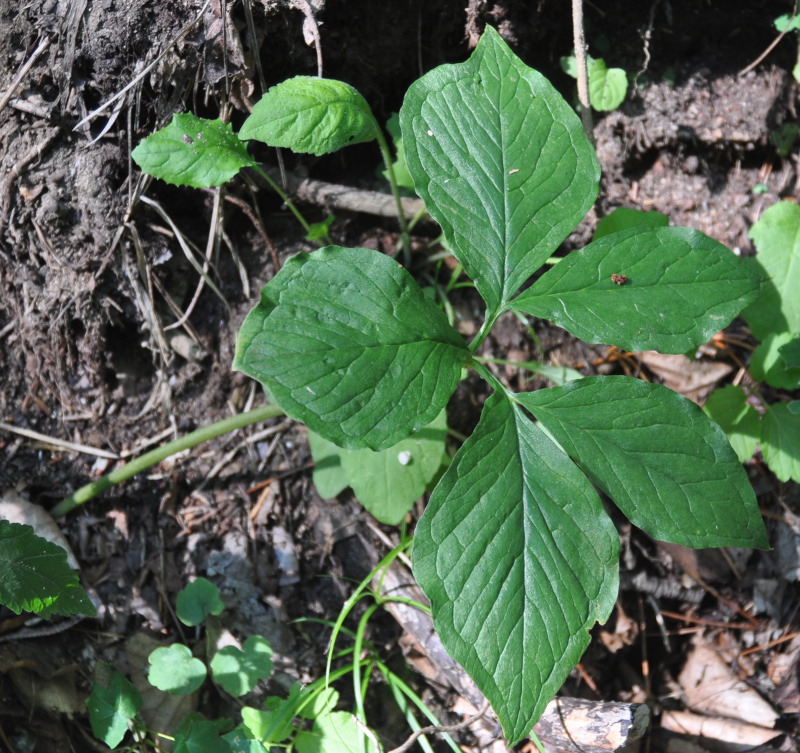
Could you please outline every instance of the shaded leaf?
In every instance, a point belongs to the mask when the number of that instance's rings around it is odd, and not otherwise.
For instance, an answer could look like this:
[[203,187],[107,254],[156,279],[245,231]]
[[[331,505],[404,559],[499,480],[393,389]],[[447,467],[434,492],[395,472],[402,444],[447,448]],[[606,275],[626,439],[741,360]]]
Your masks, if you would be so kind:
[[230,747],[231,753],[268,753],[267,748],[258,740],[254,738],[245,724],[241,724],[222,737]]
[[191,113],[174,114],[169,125],[145,138],[130,154],[145,173],[177,186],[208,187],[221,185],[236,175],[242,167],[256,165],[255,161],[247,152],[246,146],[233,132],[231,126],[218,119],[211,120],[199,118]]
[[431,601],[435,627],[449,653],[461,663],[491,703],[512,745],[528,733],[589,643],[588,628],[608,617],[617,596],[618,535],[591,484],[560,449],[516,406],[498,392],[487,400],[477,429],[462,446],[434,492],[416,530],[413,553],[414,575]]
[[271,146],[288,148],[295,152],[323,155],[348,145],[374,140],[376,133],[376,124],[368,104],[354,88],[344,82],[316,77],[298,76],[271,87],[258,102],[240,130],[240,139],[257,139]]
[[273,669],[273,664],[271,660],[272,650],[268,642],[262,636],[254,635],[247,638],[242,649],[232,646],[226,646],[216,653],[210,664],[211,671],[215,681],[220,684],[225,691],[236,697],[246,694],[254,688],[258,681],[269,677]]
[[749,460],[754,454],[761,430],[760,418],[754,408],[747,403],[747,396],[739,386],[729,385],[724,388],[714,391],[708,399],[704,407],[705,412],[725,431],[733,449],[741,462]]
[[655,538],[692,547],[734,546],[767,548],[767,539],[756,500],[748,478],[721,428],[711,420],[691,401],[661,386],[625,377],[591,377],[562,387],[541,390],[517,396],[597,486],[604,491],[633,523]]
[[[793,344],[794,336],[788,332],[775,332],[766,336],[753,352],[749,365],[749,369],[753,378],[759,381],[766,381],[769,385],[781,389],[792,390],[800,388],[800,368],[789,368],[783,356],[783,349]],[[791,349],[789,353],[791,357]]]
[[606,216],[599,220],[593,237],[593,241],[614,233],[634,228],[651,227],[665,227],[669,225],[668,216],[656,211],[645,211],[624,207],[618,207]]
[[440,66],[416,81],[408,90],[400,114],[407,164],[417,191],[432,216],[438,221],[454,254],[460,260],[492,313],[497,311],[575,227],[596,199],[600,167],[576,114],[543,76],[523,64],[489,25],[466,63]]
[[800,338],[794,336],[791,340],[782,345],[778,349],[779,353],[786,367],[794,369],[800,369]]
[[460,336],[450,327],[443,312],[427,299],[411,276],[396,261],[374,251],[331,246],[311,254],[298,254],[261,291],[261,303],[250,313],[239,332],[234,367],[263,382],[286,413],[341,447],[384,449],[420,430],[438,416],[456,387],[467,351]]
[[757,299],[743,314],[753,333],[760,340],[766,339],[770,334],[783,331],[800,332],[800,297],[797,293],[800,288],[800,206],[792,202],[780,201],[766,210],[760,220],[753,225],[749,232],[758,251],[755,261],[766,279]]
[[220,598],[220,593],[218,587],[203,577],[198,577],[186,586],[178,593],[176,601],[176,610],[178,618],[187,626],[196,626],[202,624],[208,615],[220,615],[225,607]]
[[308,441],[314,462],[313,477],[314,484],[320,496],[326,499],[335,497],[350,485],[347,476],[341,462],[341,454],[346,451],[313,431],[308,430]]
[[800,483],[800,414],[786,403],[779,403],[769,406],[764,418],[761,438],[762,454],[766,463],[780,481],[785,482],[791,479]]
[[175,733],[175,741],[172,753],[230,753],[231,749],[229,745],[220,735],[232,726],[228,720],[224,719],[206,720],[199,714],[193,714],[182,721]]
[[334,712],[317,717],[315,721],[312,730],[299,732],[295,739],[295,747],[299,753],[364,753],[366,738],[356,724],[352,715],[345,712]]
[[130,720],[134,719],[143,702],[141,694],[124,676],[107,664],[103,663],[98,668],[98,674],[105,674],[105,683],[95,682],[86,703],[93,734],[112,749],[117,747],[127,733]]
[[41,616],[83,614],[94,616],[97,612],[79,581],[78,573],[69,567],[64,549],[36,535],[31,526],[0,520],[0,602],[17,614],[23,611],[35,612]]
[[359,501],[379,522],[398,526],[415,502],[424,492],[441,467],[445,449],[445,440],[447,433],[446,412],[442,411],[433,422],[412,436],[385,450],[377,452],[367,449],[342,451],[341,461],[349,482]]
[[[684,353],[703,343],[725,326],[756,296],[757,281],[750,269],[725,247],[697,231],[686,228],[657,227],[627,230],[604,237],[567,256],[512,302],[512,308],[552,321],[583,340],[593,343],[613,344],[630,351],[657,350],[667,353]],[[625,277],[622,283],[613,281],[618,274]]]

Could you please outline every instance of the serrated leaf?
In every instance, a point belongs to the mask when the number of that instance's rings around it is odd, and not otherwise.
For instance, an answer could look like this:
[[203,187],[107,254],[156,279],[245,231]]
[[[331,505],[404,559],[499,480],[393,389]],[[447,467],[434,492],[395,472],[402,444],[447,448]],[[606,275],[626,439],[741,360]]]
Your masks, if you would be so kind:
[[199,118],[191,113],[174,114],[169,125],[145,138],[132,152],[131,156],[144,172],[174,185],[197,187],[209,187],[221,185],[236,175],[242,167],[256,165],[255,160],[248,154],[246,146],[232,130],[231,125],[216,119],[211,120]]
[[24,611],[35,612],[41,616],[82,614],[94,616],[97,612],[79,581],[78,573],[68,566],[66,550],[36,535],[31,526],[0,520],[0,603],[5,605],[16,614]]
[[618,535],[591,484],[560,449],[516,406],[498,392],[487,400],[478,427],[462,446],[434,492],[416,530],[413,553],[414,575],[432,603],[434,624],[448,653],[461,663],[491,703],[511,745],[527,734],[590,642],[587,630],[598,620],[605,621],[616,600],[618,579]]
[[91,694],[85,701],[93,734],[112,749],[116,748],[127,733],[130,720],[134,719],[142,705],[142,696],[134,686],[120,673],[104,662],[97,672],[107,675],[102,686],[99,681],[94,683]]
[[317,717],[311,731],[303,731],[298,733],[295,739],[295,747],[299,753],[364,753],[366,738],[355,722],[353,715],[345,712],[334,712]]
[[173,749],[173,753],[231,753],[231,749],[227,741],[222,738],[220,734],[231,727],[230,721],[223,719],[208,720],[197,714],[192,714],[181,722],[174,736],[175,740]]
[[586,342],[612,344],[631,351],[657,350],[663,353],[684,353],[697,347],[727,325],[756,295],[757,282],[751,270],[724,246],[697,231],[686,228],[633,228],[604,237],[568,255],[512,302],[512,308],[552,321]]
[[721,389],[715,390],[709,397],[704,406],[705,413],[726,432],[731,445],[741,462],[749,460],[754,454],[761,430],[760,418],[754,408],[747,403],[747,396],[739,386],[729,385]]
[[330,246],[315,253],[295,255],[261,291],[261,302],[248,316],[239,332],[234,367],[265,383],[285,413],[341,447],[385,449],[425,427],[438,415],[455,389],[467,351],[461,337],[450,326],[441,310],[425,297],[414,279],[395,260],[374,251]]
[[792,202],[781,201],[767,209],[759,221],[754,224],[749,233],[758,251],[755,261],[766,279],[757,300],[742,313],[755,337],[762,341],[772,333],[781,331],[800,332],[800,297],[797,293],[800,288],[800,206]]
[[584,217],[597,196],[600,167],[576,114],[543,76],[521,63],[494,29],[488,26],[474,52],[466,63],[437,67],[412,84],[405,97],[400,115],[407,163],[417,191],[431,215],[439,222],[449,245],[493,313],[505,303]]
[[341,462],[341,454],[346,451],[313,431],[308,430],[308,441],[314,462],[314,467],[312,476],[314,484],[320,496],[326,499],[335,497],[350,485],[347,476]]
[[176,643],[169,646],[156,648],[149,656],[148,660],[150,667],[148,671],[148,680],[154,687],[174,695],[187,695],[198,689],[204,682],[207,672],[205,664],[193,656],[191,650],[183,644]]
[[656,211],[645,211],[624,207],[617,207],[611,213],[599,220],[593,237],[593,241],[614,233],[634,228],[651,227],[665,227],[669,225],[668,216]]
[[272,650],[268,642],[262,636],[254,635],[247,638],[242,649],[232,646],[226,646],[219,650],[212,659],[210,666],[215,681],[220,684],[225,691],[237,698],[251,691],[260,680],[268,678],[271,674],[273,669],[273,664],[271,660]]
[[607,68],[603,59],[590,60],[588,65],[589,95],[591,106],[598,111],[611,111],[620,106],[624,100],[627,92],[628,81],[626,72],[619,68]]
[[187,626],[196,626],[202,624],[208,615],[220,615],[225,607],[220,598],[219,588],[202,576],[187,585],[178,593],[176,601],[176,610],[178,618]]
[[259,140],[271,146],[284,147],[296,152],[323,155],[349,145],[373,140],[376,136],[376,124],[368,104],[354,88],[344,82],[314,77],[298,76],[272,87],[258,102],[240,130],[240,138]]
[[748,478],[721,428],[707,417],[696,404],[664,387],[625,377],[590,377],[563,387],[546,389],[517,396],[599,489],[603,490],[632,522],[654,538],[694,547],[736,546],[766,548],[768,544],[759,509]]
[[368,449],[354,450],[342,450],[341,461],[349,483],[359,501],[378,521],[390,525],[398,525],[417,499],[422,496],[429,484],[441,467],[447,433],[446,412],[442,411],[433,422],[414,435],[385,450],[377,452]]
[[769,385],[781,389],[792,390],[800,388],[800,368],[791,368],[787,366],[781,352],[784,347],[792,344],[794,337],[790,332],[775,332],[766,336],[753,352],[749,365],[751,376],[758,381],[766,381]]
[[780,481],[785,482],[791,479],[800,483],[800,414],[790,408],[791,404],[783,403],[777,403],[769,406],[764,418],[761,438],[762,454],[766,463]]

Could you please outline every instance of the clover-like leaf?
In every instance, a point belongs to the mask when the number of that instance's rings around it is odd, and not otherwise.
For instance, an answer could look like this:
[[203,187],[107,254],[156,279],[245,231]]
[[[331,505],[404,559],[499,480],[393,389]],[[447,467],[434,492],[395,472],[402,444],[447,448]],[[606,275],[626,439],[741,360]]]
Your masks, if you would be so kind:
[[652,227],[632,229],[605,236],[563,259],[512,302],[513,308],[538,317],[549,319],[587,342],[611,344],[633,351],[654,349],[666,353],[684,353],[702,344],[731,321],[757,295],[757,279],[750,268],[725,247],[700,232],[686,228]]
[[448,652],[461,663],[492,704],[512,745],[526,735],[589,644],[588,630],[596,620],[605,621],[616,601],[618,536],[595,490],[570,459],[506,396],[498,392],[487,400],[478,427],[462,446],[434,492],[416,530],[413,553],[414,575],[431,601],[435,626]]
[[175,114],[169,125],[145,138],[132,152],[131,156],[144,172],[174,185],[197,187],[209,187],[221,185],[236,175],[242,167],[256,165],[255,160],[248,154],[246,146],[232,130],[230,124],[224,123],[219,119],[212,120],[199,118],[191,113]]
[[160,690],[168,692],[173,695],[187,695],[198,689],[204,682],[207,672],[205,664],[193,656],[191,650],[185,645],[176,643],[169,646],[156,648],[149,656],[148,660],[150,667],[148,671],[148,680],[152,685]]
[[202,624],[208,615],[220,615],[225,607],[220,598],[220,593],[218,587],[203,577],[199,577],[187,585],[178,593],[176,601],[176,610],[178,618],[187,626],[196,626]]
[[357,90],[344,82],[316,77],[298,76],[272,87],[258,102],[240,130],[239,136],[243,139],[255,139],[272,146],[288,148],[295,152],[323,155],[346,146],[375,139],[377,126],[368,104]]
[[562,386],[517,396],[596,485],[606,493],[633,523],[655,538],[692,547],[740,546],[764,548],[768,546],[763,522],[748,478],[721,428],[709,419],[696,404],[667,388],[626,377],[591,377]]
[[578,224],[596,198],[599,181],[599,165],[576,114],[543,76],[529,68],[516,57],[494,29],[488,26],[473,54],[465,63],[437,67],[412,84],[407,93],[400,114],[407,164],[417,191],[431,215],[439,222],[453,251],[494,314]]
[[755,409],[747,403],[747,396],[739,386],[729,385],[721,389],[715,390],[709,397],[704,406],[705,411],[726,433],[731,445],[741,462],[748,460],[753,456],[761,433],[761,422]]
[[369,250],[333,247],[293,257],[261,291],[261,302],[245,320],[238,337],[234,367],[265,383],[278,404],[292,417],[303,421],[313,430],[342,447],[384,449],[422,429],[439,414],[456,387],[467,351],[461,337],[450,327],[444,314],[429,300],[406,270],[388,256]]
[[116,748],[127,733],[130,721],[135,718],[143,702],[141,694],[123,675],[104,662],[98,668],[98,675],[104,675],[102,684],[98,680],[94,685],[86,703],[93,734],[111,748]]
[[251,691],[259,680],[268,678],[273,671],[273,664],[271,660],[272,650],[268,642],[262,636],[254,635],[247,638],[242,649],[232,646],[226,646],[219,650],[212,659],[210,666],[215,681],[220,684],[225,691],[236,697],[243,695]]
[[35,612],[41,616],[83,614],[94,616],[97,612],[79,581],[78,573],[68,565],[66,551],[61,547],[35,534],[31,526],[0,520],[0,602],[17,614],[23,611]]

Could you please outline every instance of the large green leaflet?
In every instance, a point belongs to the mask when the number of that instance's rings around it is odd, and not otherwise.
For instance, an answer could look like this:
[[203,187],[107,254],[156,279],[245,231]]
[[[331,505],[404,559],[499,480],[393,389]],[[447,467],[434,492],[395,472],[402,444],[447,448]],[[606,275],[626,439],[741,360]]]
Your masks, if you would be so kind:
[[552,321],[585,341],[617,345],[631,351],[655,349],[666,353],[683,353],[705,342],[716,332],[727,325],[755,296],[756,278],[749,268],[724,246],[697,231],[686,228],[651,227],[631,229],[608,235],[567,256],[512,302],[513,308]]
[[599,488],[606,492],[632,522],[655,538],[694,547],[745,546],[767,547],[767,540],[755,496],[740,463],[721,428],[713,422],[691,401],[664,387],[625,377],[592,377],[566,385],[517,396]]
[[605,622],[615,602],[618,584],[618,535],[591,484],[563,452],[505,395],[497,392],[487,401],[478,427],[461,448],[436,489],[416,529],[413,557],[415,578],[431,600],[435,624],[446,649],[465,667],[492,704],[511,743],[525,737],[589,644],[588,630],[596,620]]
[[439,222],[452,249],[493,313],[499,310],[582,219],[597,196],[600,167],[575,113],[544,77],[521,62],[492,28],[488,26],[471,58],[463,64],[442,66],[426,74],[408,89],[400,115],[408,168],[429,212]]
[[443,313],[424,294],[412,277],[395,260],[371,250],[329,247],[310,255],[302,253],[289,260],[279,274],[262,289],[260,305],[249,314],[239,333],[234,367],[265,383],[286,413],[341,447],[379,450],[390,447],[433,421],[455,390],[467,352],[462,339],[449,325]]

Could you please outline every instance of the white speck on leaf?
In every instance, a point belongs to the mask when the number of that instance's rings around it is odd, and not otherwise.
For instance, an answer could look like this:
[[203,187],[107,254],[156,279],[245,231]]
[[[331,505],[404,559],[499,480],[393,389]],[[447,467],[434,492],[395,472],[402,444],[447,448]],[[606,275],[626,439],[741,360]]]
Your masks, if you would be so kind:
[[398,454],[397,459],[401,465],[405,466],[409,464],[412,456],[410,451],[402,451]]
[[428,130],[427,133],[428,136],[433,136],[433,132],[432,130]]

